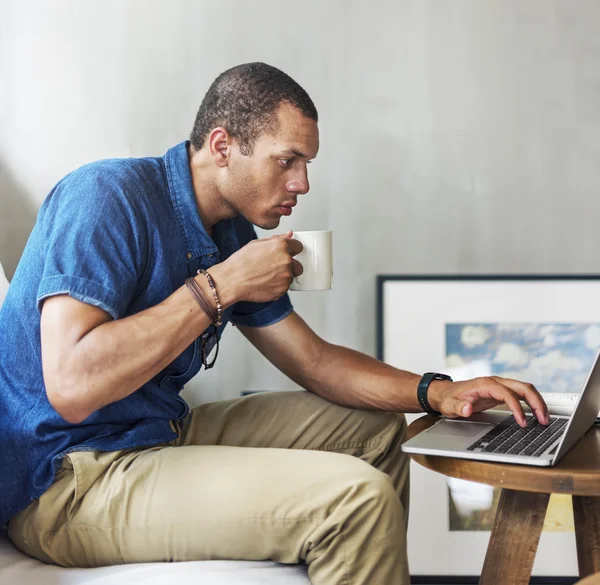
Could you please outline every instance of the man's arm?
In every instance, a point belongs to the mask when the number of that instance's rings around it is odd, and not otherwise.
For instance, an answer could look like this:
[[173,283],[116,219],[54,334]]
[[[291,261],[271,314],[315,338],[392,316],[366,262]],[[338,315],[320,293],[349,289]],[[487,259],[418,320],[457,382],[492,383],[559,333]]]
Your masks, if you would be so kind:
[[[43,302],[41,318],[41,341],[43,376],[49,402],[66,421],[78,424],[99,408],[128,396],[157,374],[189,346],[210,324],[210,318],[201,309],[186,287],[183,286],[160,304],[126,318],[115,320],[105,311],[65,295],[52,296]],[[227,288],[222,286],[222,303],[226,308],[233,302]],[[206,296],[212,294],[205,280],[196,277]]]
[[[395,368],[359,352],[329,343],[320,338],[295,312],[279,322],[265,328],[238,327],[242,332],[264,356],[289,377],[304,388],[334,403],[353,407],[404,412],[421,412],[417,397],[417,388],[421,376]],[[537,390],[530,384],[498,377],[485,377],[462,382],[433,381],[430,386],[428,397],[431,407],[450,417],[467,416],[505,402],[513,412],[520,423],[525,425],[525,415],[518,399],[524,399],[544,424],[547,420],[547,409]]]
[[[41,317],[41,346],[43,375],[48,399],[57,412],[68,422],[78,424],[101,407],[130,395],[157,374],[187,348],[210,324],[210,320],[184,285],[161,303],[128,317],[115,320],[104,310],[64,295],[51,296],[43,301]],[[216,283],[223,309],[241,300],[266,302],[278,299],[287,291],[293,279],[297,262],[292,258],[302,247],[287,234],[250,242],[224,262],[209,269]],[[203,290],[206,298],[211,299],[212,293],[203,275],[195,278]]]

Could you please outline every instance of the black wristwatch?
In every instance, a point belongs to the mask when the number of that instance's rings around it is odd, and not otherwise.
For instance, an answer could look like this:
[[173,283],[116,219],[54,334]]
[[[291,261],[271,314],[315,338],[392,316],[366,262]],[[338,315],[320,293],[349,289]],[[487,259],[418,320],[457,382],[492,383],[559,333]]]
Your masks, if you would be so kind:
[[452,382],[452,378],[445,374],[429,372],[423,375],[418,385],[417,394],[418,402],[425,412],[432,415],[440,415],[441,413],[433,409],[430,405],[427,398],[428,389],[431,382],[435,380],[447,380]]

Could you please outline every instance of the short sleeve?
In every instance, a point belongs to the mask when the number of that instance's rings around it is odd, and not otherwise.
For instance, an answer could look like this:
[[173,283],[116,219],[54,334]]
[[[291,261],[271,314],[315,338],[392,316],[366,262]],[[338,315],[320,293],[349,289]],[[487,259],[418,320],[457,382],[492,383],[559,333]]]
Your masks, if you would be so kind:
[[263,327],[274,324],[287,316],[293,311],[293,307],[287,293],[275,301],[267,303],[239,302],[235,304],[231,316],[231,322],[237,325],[252,327]]
[[[274,324],[287,316],[294,310],[288,294],[287,293],[275,301],[264,303],[257,303],[245,301],[239,302],[234,305],[230,320],[236,325],[252,327],[263,327]],[[246,220],[241,215],[234,219],[235,223],[236,234],[241,248],[252,240],[257,239],[257,235],[251,223]]]
[[78,300],[103,309],[115,319],[125,316],[129,305],[134,296],[145,265],[147,253],[142,219],[135,205],[135,197],[125,193],[113,169],[96,164],[81,168],[68,176],[55,187],[41,210],[45,241],[43,271],[38,289],[37,304],[39,311],[44,298],[59,294],[66,294]]

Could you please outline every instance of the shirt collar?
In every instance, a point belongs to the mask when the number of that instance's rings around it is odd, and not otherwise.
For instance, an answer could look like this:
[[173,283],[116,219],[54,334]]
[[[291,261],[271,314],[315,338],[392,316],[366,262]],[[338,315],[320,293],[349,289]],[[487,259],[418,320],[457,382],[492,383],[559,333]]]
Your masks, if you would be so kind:
[[190,262],[199,257],[213,255],[219,261],[224,260],[239,248],[239,244],[233,219],[222,220],[213,226],[213,239],[208,235],[200,217],[196,202],[189,165],[189,158],[188,151],[189,141],[185,141],[168,150],[164,158],[168,184],[168,191],[186,243],[186,261]]

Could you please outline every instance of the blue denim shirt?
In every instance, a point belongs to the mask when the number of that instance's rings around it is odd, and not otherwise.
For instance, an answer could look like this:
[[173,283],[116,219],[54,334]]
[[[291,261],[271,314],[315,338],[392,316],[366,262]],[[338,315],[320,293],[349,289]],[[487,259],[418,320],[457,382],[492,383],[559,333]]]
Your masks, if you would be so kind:
[[[190,409],[179,394],[185,383],[198,373],[201,363],[198,339],[150,381],[126,398],[105,406],[77,425],[62,420],[47,399],[42,372],[40,334],[40,308],[44,298],[63,293],[107,311],[116,320],[152,307],[167,298],[201,267],[207,268],[222,261],[257,236],[251,224],[241,217],[219,222],[213,227],[213,239],[207,235],[198,213],[189,168],[187,143],[181,143],[159,158],[105,160],[81,167],[59,182],[44,201],[0,312],[0,527],[50,487],[64,454],[80,450],[112,450],[153,445],[176,438],[169,421],[183,419]],[[240,302],[226,310],[220,335],[228,321],[245,326],[265,326],[281,320],[293,310],[287,294],[273,303]]]

